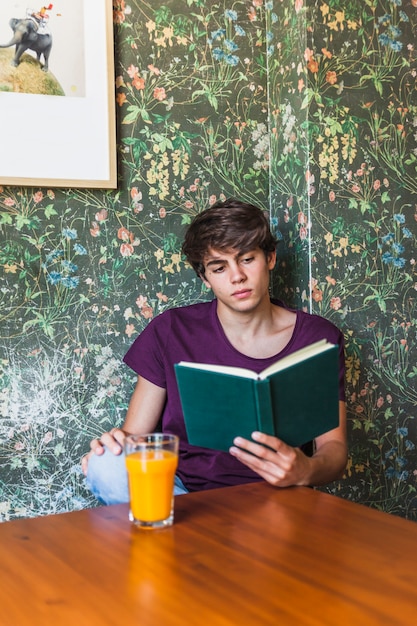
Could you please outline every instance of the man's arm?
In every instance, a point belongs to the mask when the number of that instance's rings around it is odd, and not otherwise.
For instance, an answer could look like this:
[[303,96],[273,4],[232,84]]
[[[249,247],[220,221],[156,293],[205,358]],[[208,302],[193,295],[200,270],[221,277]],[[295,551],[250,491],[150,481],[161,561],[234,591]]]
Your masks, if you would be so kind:
[[152,432],[154,431],[162,414],[166,398],[166,390],[139,376],[136,386],[131,398],[125,420],[122,428],[113,428],[108,432],[102,434],[99,438],[93,439],[90,443],[90,452],[82,458],[82,468],[85,475],[87,474],[88,461],[92,453],[99,455],[104,454],[104,445],[115,455],[122,453],[125,434],[138,434]]
[[313,486],[323,485],[342,477],[347,461],[346,405],[342,400],[339,404],[339,427],[316,438],[316,450],[312,457],[307,457],[300,449],[289,446],[276,437],[257,432],[253,434],[254,442],[238,437],[234,441],[235,446],[230,449],[230,453],[274,486],[281,487],[308,485]]

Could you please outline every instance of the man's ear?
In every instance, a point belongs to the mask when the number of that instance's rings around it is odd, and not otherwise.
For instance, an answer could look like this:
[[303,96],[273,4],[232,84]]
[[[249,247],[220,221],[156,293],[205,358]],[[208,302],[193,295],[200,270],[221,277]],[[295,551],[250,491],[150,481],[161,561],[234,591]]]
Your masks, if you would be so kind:
[[203,283],[206,287],[206,288],[211,289],[211,286],[209,282],[205,277],[204,275],[200,273],[199,276]]
[[274,268],[276,264],[276,252],[275,250],[268,253],[267,260],[269,270],[275,269]]
[[202,281],[205,286],[208,290],[211,290],[211,284],[207,280],[202,278]]

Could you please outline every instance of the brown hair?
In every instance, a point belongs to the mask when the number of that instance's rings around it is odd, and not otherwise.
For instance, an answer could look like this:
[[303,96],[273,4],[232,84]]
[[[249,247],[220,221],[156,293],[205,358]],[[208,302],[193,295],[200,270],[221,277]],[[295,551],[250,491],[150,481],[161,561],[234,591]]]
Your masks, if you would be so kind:
[[203,261],[210,248],[223,251],[234,249],[242,253],[258,248],[264,251],[266,256],[275,250],[277,242],[271,232],[267,216],[262,209],[254,205],[232,198],[223,201],[219,201],[203,211],[196,216],[186,231],[182,251],[197,274],[204,279],[205,273]]

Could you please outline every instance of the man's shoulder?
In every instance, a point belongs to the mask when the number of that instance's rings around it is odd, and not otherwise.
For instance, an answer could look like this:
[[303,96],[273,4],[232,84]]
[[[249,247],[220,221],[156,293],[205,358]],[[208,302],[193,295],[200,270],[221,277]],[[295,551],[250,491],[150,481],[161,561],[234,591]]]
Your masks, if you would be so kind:
[[334,343],[338,343],[342,340],[343,334],[341,330],[330,320],[320,315],[300,310],[297,313],[298,320],[305,333],[309,334],[312,340],[324,338]]
[[296,321],[295,334],[298,340],[302,337],[303,341],[313,342],[313,341],[325,338],[334,343],[339,343],[342,336],[342,332],[333,322],[326,318],[317,314],[308,312],[301,309],[294,309],[285,305],[286,304],[280,301],[273,302],[286,309],[295,313],[297,317]]

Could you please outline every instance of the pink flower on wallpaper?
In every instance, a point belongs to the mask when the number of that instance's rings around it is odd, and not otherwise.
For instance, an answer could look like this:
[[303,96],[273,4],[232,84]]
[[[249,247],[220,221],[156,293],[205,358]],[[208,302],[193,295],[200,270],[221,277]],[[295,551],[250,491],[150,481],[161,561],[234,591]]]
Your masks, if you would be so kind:
[[332,297],[330,303],[330,308],[337,311],[338,310],[341,308],[342,304],[340,297]]
[[134,249],[132,245],[128,243],[122,243],[120,247],[120,252],[123,257],[127,257],[132,255],[134,253]]
[[135,331],[135,328],[133,324],[127,324],[125,328],[125,334],[130,338]]
[[296,13],[300,12],[303,7],[303,0],[296,0],[295,3],[295,9]]
[[127,68],[127,73],[131,79],[134,79],[137,75],[139,71],[138,67],[137,67],[132,64]]
[[118,238],[126,242],[130,241],[132,243],[134,239],[134,235],[129,230],[124,227],[122,227],[118,229],[118,233],[117,234]]
[[107,219],[108,215],[108,210],[103,208],[95,214],[95,219],[99,222],[105,221]]
[[132,85],[138,90],[143,90],[145,87],[145,80],[141,77],[136,75],[132,81]]
[[333,85],[337,83],[337,76],[336,72],[332,71],[328,71],[326,74],[326,82],[327,82],[331,85]]
[[167,98],[166,93],[164,88],[155,88],[153,94],[155,99],[162,101],[166,99]]
[[100,233],[100,228],[97,222],[92,222],[91,229],[90,227],[90,232],[91,236],[96,237],[98,237]]
[[151,306],[147,305],[141,309],[141,315],[146,319],[151,319],[153,316],[153,310]]

